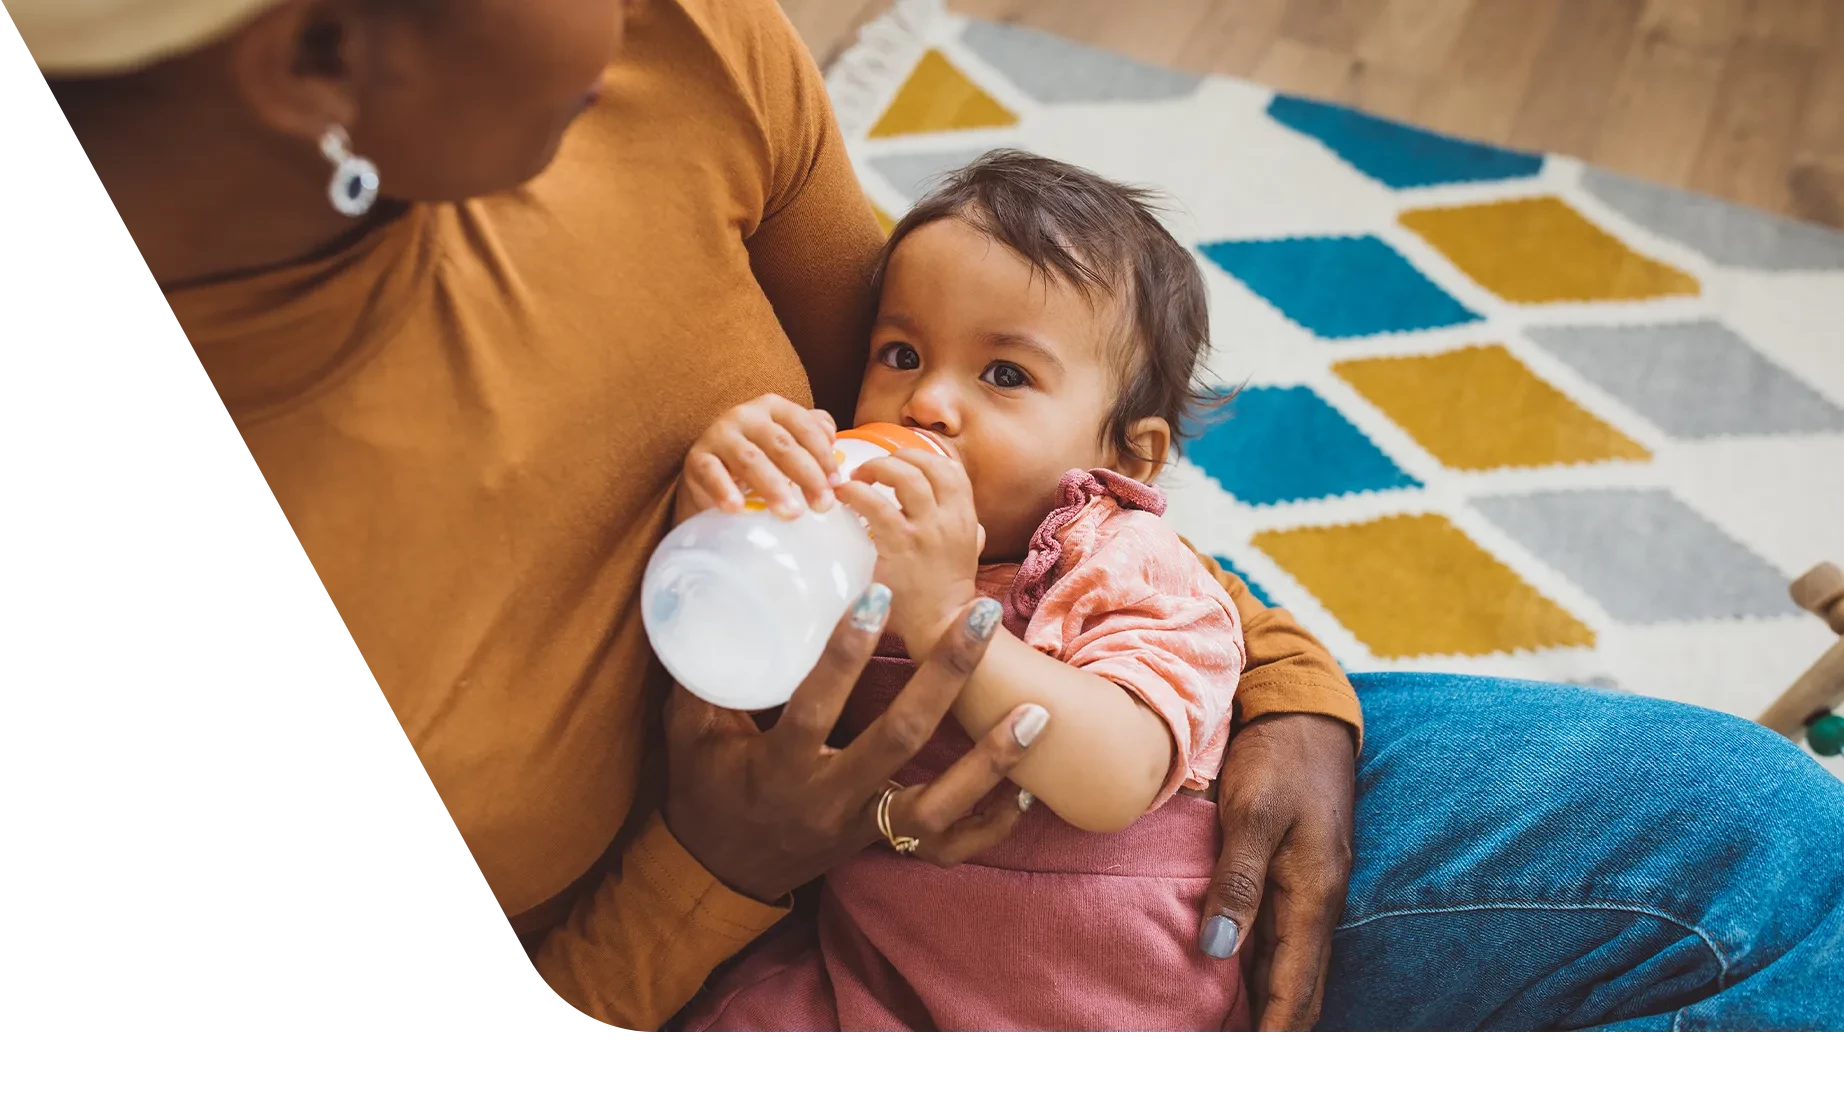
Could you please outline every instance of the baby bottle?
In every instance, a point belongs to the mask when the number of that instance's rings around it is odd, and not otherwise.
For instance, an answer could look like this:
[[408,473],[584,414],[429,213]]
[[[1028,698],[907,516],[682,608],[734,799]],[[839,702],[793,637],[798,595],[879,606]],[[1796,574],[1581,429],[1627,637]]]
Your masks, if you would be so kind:
[[[673,529],[650,557],[641,588],[642,617],[652,647],[671,675],[694,696],[719,707],[753,712],[784,704],[815,665],[844,611],[869,587],[877,555],[863,520],[843,504],[823,514],[807,510],[791,521],[774,516],[762,499],[746,491],[745,509],[740,514],[707,509]],[[848,477],[867,461],[909,448],[948,455],[926,432],[878,422],[840,433],[834,446],[838,470]],[[874,489],[894,499],[894,493],[881,486]]]

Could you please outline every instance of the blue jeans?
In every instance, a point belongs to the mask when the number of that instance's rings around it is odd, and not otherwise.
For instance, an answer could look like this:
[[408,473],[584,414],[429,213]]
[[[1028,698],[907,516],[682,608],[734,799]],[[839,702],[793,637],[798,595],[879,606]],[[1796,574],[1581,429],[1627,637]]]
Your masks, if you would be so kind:
[[1844,1029],[1844,785],[1789,742],[1752,723],[1698,708],[1589,689],[1461,676],[1373,673],[1353,678],[1367,719],[1367,741],[1359,764],[1354,869],[1344,917],[1336,934],[1321,1029]]

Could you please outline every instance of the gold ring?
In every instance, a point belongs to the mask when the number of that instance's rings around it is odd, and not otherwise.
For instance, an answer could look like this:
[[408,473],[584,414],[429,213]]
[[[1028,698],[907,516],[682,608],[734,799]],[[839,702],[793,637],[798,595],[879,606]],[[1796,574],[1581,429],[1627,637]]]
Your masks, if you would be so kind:
[[906,855],[914,852],[921,845],[918,838],[894,835],[890,822],[890,809],[891,801],[900,789],[894,785],[886,789],[879,801],[876,813],[877,826],[881,835],[895,852]]

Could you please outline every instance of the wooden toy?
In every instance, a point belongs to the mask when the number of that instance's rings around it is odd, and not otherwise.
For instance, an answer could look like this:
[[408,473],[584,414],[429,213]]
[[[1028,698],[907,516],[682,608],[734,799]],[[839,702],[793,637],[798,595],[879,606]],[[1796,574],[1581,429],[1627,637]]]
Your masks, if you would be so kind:
[[1792,583],[1790,592],[1796,604],[1825,620],[1840,639],[1758,718],[1759,723],[1797,742],[1803,732],[1809,746],[1820,756],[1837,756],[1844,752],[1844,718],[1833,712],[1844,702],[1844,570],[1833,564],[1823,562]]

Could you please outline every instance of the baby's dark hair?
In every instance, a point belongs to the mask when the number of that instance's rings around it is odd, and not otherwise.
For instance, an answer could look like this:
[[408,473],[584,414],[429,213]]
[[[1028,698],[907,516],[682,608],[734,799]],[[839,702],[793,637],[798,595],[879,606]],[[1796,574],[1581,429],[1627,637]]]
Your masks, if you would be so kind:
[[1197,374],[1210,343],[1205,282],[1192,255],[1167,232],[1154,213],[1161,199],[1153,191],[1117,183],[1067,163],[1014,150],[995,150],[954,172],[894,225],[877,266],[875,280],[879,288],[894,249],[911,231],[948,217],[964,219],[1023,257],[1038,273],[1059,277],[1092,299],[1107,298],[1127,309],[1127,332],[1119,348],[1123,386],[1101,434],[1125,455],[1139,455],[1127,434],[1136,421],[1155,416],[1167,420],[1176,441],[1189,434],[1191,421],[1219,400],[1215,392],[1199,386]]

